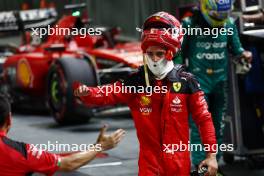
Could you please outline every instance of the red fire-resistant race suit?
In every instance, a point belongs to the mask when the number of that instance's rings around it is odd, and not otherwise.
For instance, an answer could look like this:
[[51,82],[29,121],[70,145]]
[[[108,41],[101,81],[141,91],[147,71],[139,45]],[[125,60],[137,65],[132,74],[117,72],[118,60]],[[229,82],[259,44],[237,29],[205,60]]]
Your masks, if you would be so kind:
[[188,115],[192,112],[192,117],[199,128],[203,143],[212,146],[216,144],[215,133],[210,113],[208,111],[206,102],[204,98],[204,93],[200,90],[199,85],[191,74],[184,72],[181,65],[176,65],[172,71],[168,74],[166,78],[161,81],[153,79],[153,76],[150,76],[150,82],[152,86],[168,86],[168,91],[162,94],[163,90],[159,91],[157,87],[151,96],[147,96],[149,93],[136,93],[118,92],[123,86],[145,86],[144,73],[142,66],[137,73],[131,75],[128,79],[109,85],[113,90],[116,89],[116,92],[109,93],[105,91],[111,89],[106,87],[103,92],[101,88],[89,88],[91,92],[88,96],[82,96],[81,99],[86,105],[113,105],[119,103],[124,103],[128,105],[131,111],[134,121],[140,146],[139,159],[138,163],[140,176],[181,176],[190,175],[190,154],[188,150],[184,151],[174,151],[177,147],[172,148],[172,144],[176,144],[180,145],[182,143],[187,145],[189,140],[189,130]]
[[9,139],[4,131],[0,131],[0,176],[27,176],[32,175],[33,171],[34,172],[45,174],[48,176],[52,176],[59,168],[61,160],[59,155],[54,154],[44,151],[38,149],[33,145],[27,144]]

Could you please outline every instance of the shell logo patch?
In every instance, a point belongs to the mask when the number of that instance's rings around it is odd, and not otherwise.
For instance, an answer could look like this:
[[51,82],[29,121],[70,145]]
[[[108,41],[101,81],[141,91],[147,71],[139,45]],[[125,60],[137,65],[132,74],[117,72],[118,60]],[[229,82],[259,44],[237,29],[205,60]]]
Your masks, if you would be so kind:
[[175,92],[179,92],[182,86],[181,82],[176,82],[174,83],[173,84],[173,88]]
[[140,104],[143,106],[149,106],[147,105],[151,104],[151,100],[150,97],[144,96],[143,95],[140,99]]
[[19,81],[21,85],[25,87],[29,87],[32,84],[33,76],[30,66],[28,62],[25,58],[24,58],[20,60],[17,65],[17,76]]

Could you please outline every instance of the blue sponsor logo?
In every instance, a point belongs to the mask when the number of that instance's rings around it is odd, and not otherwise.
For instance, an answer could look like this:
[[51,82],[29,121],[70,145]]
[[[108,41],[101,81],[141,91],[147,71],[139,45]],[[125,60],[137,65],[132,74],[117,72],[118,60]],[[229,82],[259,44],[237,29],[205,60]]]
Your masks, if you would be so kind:
[[218,0],[216,1],[217,3],[217,10],[220,11],[227,11],[231,9],[232,3],[231,4],[232,0]]

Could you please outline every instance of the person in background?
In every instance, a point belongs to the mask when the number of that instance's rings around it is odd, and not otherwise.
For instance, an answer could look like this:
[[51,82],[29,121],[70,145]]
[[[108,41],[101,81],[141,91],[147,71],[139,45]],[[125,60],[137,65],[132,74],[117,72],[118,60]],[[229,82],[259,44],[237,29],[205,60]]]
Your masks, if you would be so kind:
[[[187,65],[187,70],[196,76],[201,85],[201,89],[205,92],[205,97],[212,115],[218,145],[222,144],[224,126],[223,121],[224,113],[226,109],[227,101],[227,92],[228,66],[229,52],[231,52],[234,56],[247,61],[250,62],[252,58],[252,53],[248,51],[245,51],[241,45],[236,26],[233,20],[230,16],[232,4],[232,0],[225,1],[213,0],[200,0],[199,8],[194,8],[191,16],[183,19],[182,22],[182,28],[188,29],[189,28],[199,28],[203,30],[210,29],[211,32],[218,30],[217,37],[214,32],[207,35],[203,34],[185,34],[180,55],[174,58],[174,62],[181,63],[184,61]],[[199,131],[194,123],[190,118],[191,124],[191,144],[200,144],[201,142]],[[201,160],[205,158],[205,152],[192,151],[192,163],[196,166],[198,166]],[[221,158],[221,152],[218,152],[217,159]],[[220,169],[218,175],[222,174]],[[219,31],[227,31],[224,33]]]
[[73,171],[88,163],[94,159],[99,152],[107,150],[114,148],[122,139],[126,131],[120,129],[116,131],[110,135],[105,134],[107,126],[105,126],[102,128],[95,145],[98,144],[100,145],[94,150],[73,153],[65,155],[63,154],[54,154],[44,151],[39,150],[32,145],[21,142],[14,141],[7,137],[7,134],[11,128],[12,124],[12,118],[10,105],[8,101],[4,95],[0,95],[0,161],[0,176],[21,176],[30,175],[35,172],[45,174],[50,176],[54,174],[56,171],[69,172]]

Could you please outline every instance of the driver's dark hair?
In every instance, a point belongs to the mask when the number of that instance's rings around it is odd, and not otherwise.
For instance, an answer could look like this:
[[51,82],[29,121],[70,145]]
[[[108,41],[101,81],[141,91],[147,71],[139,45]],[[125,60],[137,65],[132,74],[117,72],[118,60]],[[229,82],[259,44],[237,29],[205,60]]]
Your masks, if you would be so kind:
[[4,123],[5,125],[6,120],[8,117],[11,111],[11,107],[9,102],[6,96],[2,94],[0,94],[0,128],[3,127]]

